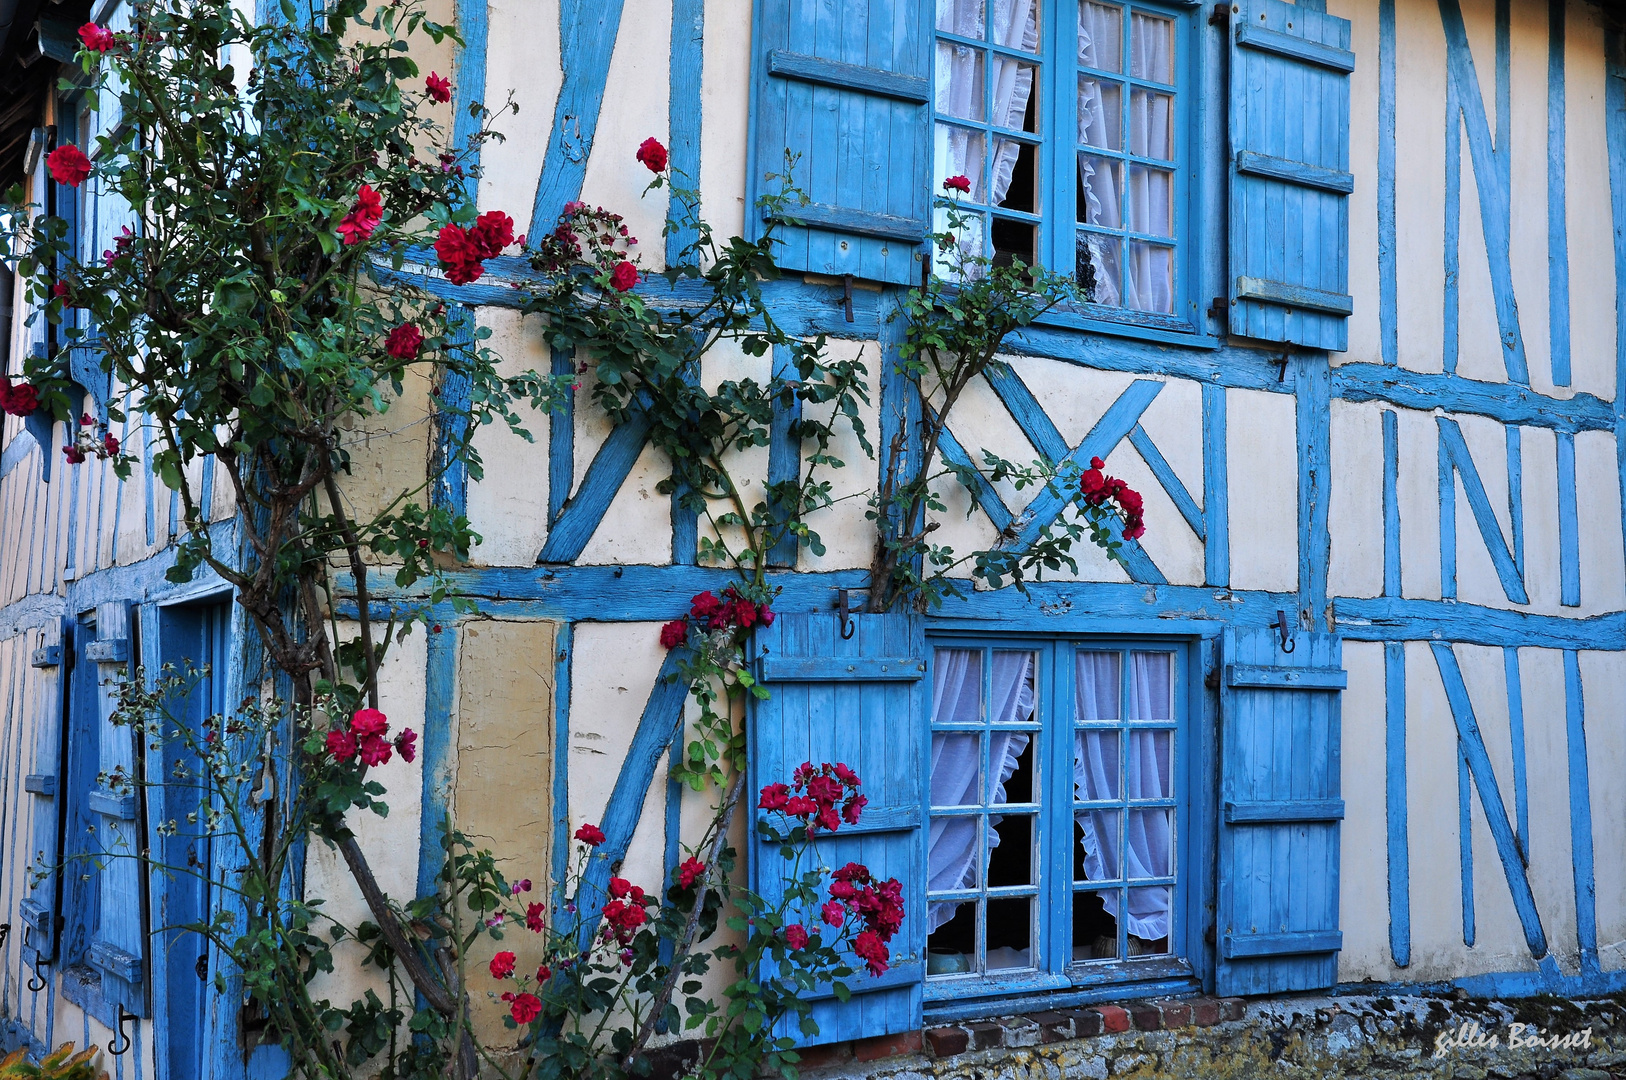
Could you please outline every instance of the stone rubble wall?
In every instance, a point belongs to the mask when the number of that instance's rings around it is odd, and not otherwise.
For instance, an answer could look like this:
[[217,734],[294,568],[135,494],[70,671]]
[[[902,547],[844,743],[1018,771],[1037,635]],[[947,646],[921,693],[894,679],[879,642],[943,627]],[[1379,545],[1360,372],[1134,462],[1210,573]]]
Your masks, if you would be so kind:
[[[1043,1012],[936,1027],[917,1032],[816,1048],[803,1054],[802,1075],[810,1080],[874,1077],[883,1080],[1032,1080],[1204,1078],[1317,1077],[1387,1080],[1626,1080],[1626,993],[1607,1000],[1575,1002],[1549,997],[1497,1001],[1456,996],[1285,997],[1255,1000],[1201,998],[1139,1002]],[[1523,1046],[1508,1046],[1510,1030]],[[1559,1045],[1531,1045],[1532,1037]]]

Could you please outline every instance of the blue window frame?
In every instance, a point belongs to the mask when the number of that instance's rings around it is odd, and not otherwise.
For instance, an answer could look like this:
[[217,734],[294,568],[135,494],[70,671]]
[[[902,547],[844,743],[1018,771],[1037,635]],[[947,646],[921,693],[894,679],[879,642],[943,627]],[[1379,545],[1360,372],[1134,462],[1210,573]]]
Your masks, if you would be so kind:
[[[1199,10],[1189,3],[1131,0],[936,0],[933,84],[933,191],[949,176],[965,175],[972,189],[960,199],[974,225],[959,240],[1002,263],[1016,259],[1073,275],[1084,301],[1055,313],[1056,322],[1123,334],[1212,343],[1201,302],[1202,240],[1195,203],[1200,193],[1202,55]],[[934,228],[947,227],[939,211]]]
[[1181,641],[1123,641],[1012,636],[993,638],[944,634],[929,640],[930,732],[927,850],[927,1001],[936,1001],[1194,977],[1190,913],[1200,900],[1193,869],[1200,861],[1192,842],[1190,792],[1203,756],[1188,727],[1190,647]]

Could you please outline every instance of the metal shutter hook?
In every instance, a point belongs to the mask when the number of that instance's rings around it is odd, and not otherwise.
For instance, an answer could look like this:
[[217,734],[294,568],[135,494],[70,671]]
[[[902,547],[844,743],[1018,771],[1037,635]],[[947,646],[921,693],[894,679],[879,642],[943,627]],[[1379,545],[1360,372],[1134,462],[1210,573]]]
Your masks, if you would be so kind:
[[1278,630],[1280,641],[1280,647],[1283,653],[1292,653],[1296,648],[1296,643],[1291,637],[1284,610],[1278,609],[1278,621],[1272,627]]
[[[118,1015],[114,1041],[110,1041],[108,1051],[113,1057],[121,1056],[128,1051],[133,1043],[124,1028],[126,1020],[139,1018],[127,1012],[121,1002],[118,1007]],[[114,1045],[121,1036],[125,1044],[119,1048],[115,1049]]]

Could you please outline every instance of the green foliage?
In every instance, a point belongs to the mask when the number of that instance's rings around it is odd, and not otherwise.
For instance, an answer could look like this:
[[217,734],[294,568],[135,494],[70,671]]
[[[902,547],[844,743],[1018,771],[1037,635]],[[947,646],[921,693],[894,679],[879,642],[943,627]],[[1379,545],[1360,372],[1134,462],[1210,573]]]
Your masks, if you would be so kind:
[[75,1055],[73,1042],[67,1042],[47,1056],[37,1065],[28,1061],[26,1048],[18,1048],[0,1062],[0,1080],[106,1080],[107,1073],[97,1071],[92,1062],[99,1049],[93,1045]]

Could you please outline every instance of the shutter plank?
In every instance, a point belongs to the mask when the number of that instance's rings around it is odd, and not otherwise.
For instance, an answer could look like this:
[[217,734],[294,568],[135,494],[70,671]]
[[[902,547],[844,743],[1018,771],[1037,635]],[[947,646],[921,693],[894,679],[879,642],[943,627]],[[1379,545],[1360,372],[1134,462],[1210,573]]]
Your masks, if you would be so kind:
[[62,881],[55,867],[61,855],[61,808],[58,800],[63,744],[62,726],[68,670],[62,662],[66,649],[71,649],[71,632],[65,622],[49,624],[42,632],[31,662],[41,673],[35,681],[35,771],[27,776],[24,787],[33,794],[32,840],[27,860],[30,866],[44,872],[37,880],[29,874],[29,894],[19,902],[19,917],[23,925],[22,954],[25,966],[55,962],[58,938],[57,923],[61,905]]

